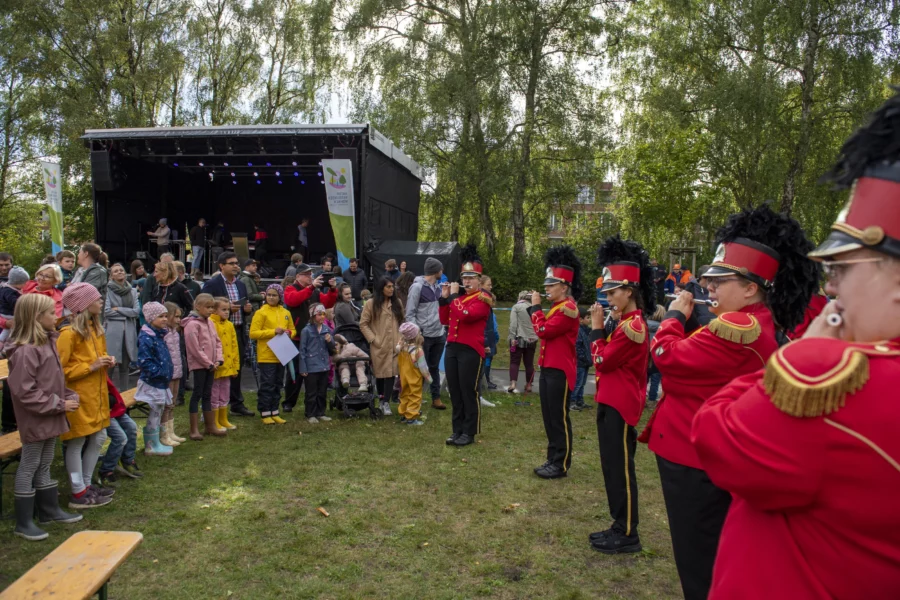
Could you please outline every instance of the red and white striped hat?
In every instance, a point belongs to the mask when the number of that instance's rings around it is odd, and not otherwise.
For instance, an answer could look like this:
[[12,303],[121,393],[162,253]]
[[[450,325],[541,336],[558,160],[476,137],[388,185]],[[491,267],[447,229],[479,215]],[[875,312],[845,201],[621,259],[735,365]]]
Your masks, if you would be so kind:
[[93,303],[102,297],[99,292],[93,285],[82,282],[68,285],[63,293],[63,304],[66,309],[72,313],[76,314],[84,311]]

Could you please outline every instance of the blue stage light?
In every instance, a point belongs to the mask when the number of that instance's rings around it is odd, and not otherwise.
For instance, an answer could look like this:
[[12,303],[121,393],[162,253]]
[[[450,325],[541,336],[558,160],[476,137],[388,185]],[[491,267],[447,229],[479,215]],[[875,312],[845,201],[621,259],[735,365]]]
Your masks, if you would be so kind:
[[233,180],[233,184],[236,185],[237,185],[238,182],[235,180]]
[[301,185],[305,185],[305,181],[303,180],[300,181]]
[[259,180],[256,181],[257,184],[261,184],[261,181]]
[[179,163],[176,162],[172,164],[176,167],[179,167]]
[[253,163],[252,162],[248,162],[247,165],[252,167],[253,165]]
[[280,180],[279,179],[277,183],[280,185],[282,184],[282,181]]
[[272,166],[271,163],[267,162],[266,165],[266,166],[270,166],[268,167]]
[[299,177],[299,173],[295,171],[294,174],[295,177]]
[[280,176],[280,171],[277,171],[275,172],[276,176]]

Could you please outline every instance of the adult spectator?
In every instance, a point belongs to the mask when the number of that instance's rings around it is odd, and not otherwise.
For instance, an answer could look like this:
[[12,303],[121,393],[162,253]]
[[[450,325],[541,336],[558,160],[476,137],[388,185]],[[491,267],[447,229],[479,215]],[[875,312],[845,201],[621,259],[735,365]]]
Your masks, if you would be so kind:
[[295,253],[290,257],[291,263],[286,270],[285,277],[289,278],[293,281],[297,274],[297,270],[300,264],[303,263],[303,255],[299,253]]
[[[497,352],[497,346],[499,339],[499,329],[493,309],[491,307],[491,314],[485,326],[485,347],[487,351],[483,363],[482,374],[489,390],[495,390],[498,386],[494,384],[491,378],[491,368],[492,360]],[[484,275],[481,281],[481,290],[495,301],[497,301],[492,292],[492,277]],[[496,406],[487,400],[482,396],[479,397],[482,406],[493,407]],[[481,380],[479,381],[479,393],[480,389]]]
[[255,256],[257,263],[265,266],[267,262],[267,255],[268,235],[264,228],[257,224],[254,224],[255,235],[254,239],[255,245]]
[[[516,388],[519,374],[520,364],[524,361],[526,380],[523,392],[527,394],[531,392],[534,373],[534,358],[538,340],[532,321],[528,313],[528,308],[531,304],[530,299],[531,294],[527,291],[521,291],[518,296],[518,300],[511,310],[508,339],[510,347],[510,366],[509,370],[510,384],[506,391],[513,393],[518,393]],[[516,401],[516,405],[530,405],[530,403]]]
[[0,283],[6,283],[8,280],[8,276],[9,272],[13,265],[13,258],[11,254],[4,252],[0,252]]
[[199,295],[201,288],[200,284],[192,280],[193,279],[186,274],[186,267],[184,263],[180,261],[174,261],[173,263],[176,269],[178,281],[187,289],[193,300]]
[[206,255],[207,232],[206,231],[207,223],[204,218],[200,218],[196,226],[190,229],[189,235],[193,257],[191,264],[192,270],[199,269],[205,273],[204,259]]
[[45,295],[51,298],[54,302],[54,306],[57,319],[62,318],[63,312],[62,292],[55,287],[62,281],[61,270],[57,264],[51,263],[39,267],[35,274],[35,279],[25,284],[22,290],[23,294],[35,293]]
[[[100,256],[97,263],[107,270],[107,279],[108,281],[109,259],[108,254],[101,250]],[[56,262],[54,257],[50,256],[54,259],[50,262]]]
[[337,287],[337,301],[334,307],[334,321],[336,328],[350,324],[358,324],[360,319],[361,311],[353,302],[350,284],[344,283]]
[[407,262],[406,260],[400,262],[399,267],[399,271],[401,275],[406,273],[408,272],[413,273],[410,271],[408,271]]
[[241,376],[245,360],[247,315],[252,312],[252,306],[249,301],[247,288],[238,276],[241,271],[240,263],[236,254],[232,252],[223,252],[219,255],[217,263],[220,273],[209,280],[203,285],[201,292],[217,297],[225,297],[230,299],[230,320],[234,326],[237,334],[240,366],[238,375],[230,380],[230,414],[238,416],[254,416],[256,413],[246,408],[241,390]]
[[387,277],[383,277],[376,284],[372,301],[367,303],[363,309],[360,320],[360,329],[370,345],[370,355],[383,415],[391,415],[390,402],[393,392],[394,378],[398,375],[397,363],[394,353],[394,348],[400,341],[399,327],[404,320],[403,308],[395,294],[395,284]]
[[[259,290],[259,285],[257,281],[257,273],[258,265],[256,260],[252,259],[245,259],[243,269],[238,279],[244,284],[247,290],[247,297],[250,302],[254,312],[260,308],[264,300],[264,295]],[[248,318],[248,322],[253,320]]]
[[180,307],[184,315],[188,315],[193,309],[193,298],[186,287],[178,279],[178,272],[174,262],[160,262],[155,265],[154,277],[156,284],[155,288],[150,297],[149,302],[157,302],[161,304],[172,302]]
[[[312,278],[312,267],[302,263],[297,268],[297,273],[293,282],[285,286],[284,299],[285,304],[290,312],[295,325],[294,343],[299,351],[302,331],[310,320],[309,308],[316,303],[320,303],[327,308],[333,307],[337,299],[337,291],[326,285],[322,277]],[[299,355],[293,360],[294,370],[294,377],[288,379],[285,389],[285,396],[283,404],[283,411],[290,413],[297,404],[300,392],[303,385],[303,378],[300,374],[300,359]]]
[[309,245],[308,240],[308,233],[307,229],[309,224],[309,217],[303,217],[298,227],[298,244],[297,251],[303,256],[308,256],[308,249]]
[[343,268],[339,265],[334,265],[332,268],[332,272],[334,275],[332,285],[335,289],[344,283],[345,281],[343,277]]
[[140,303],[137,291],[127,281],[125,269],[120,263],[115,263],[110,270],[110,279],[105,300],[105,327],[107,343],[107,352],[116,358],[116,364],[125,369],[138,360],[137,347],[137,338],[140,309]]
[[130,266],[131,278],[131,285],[140,291],[144,286],[146,275],[146,270],[142,261],[140,260],[133,260]]
[[395,282],[400,275],[397,265],[397,261],[393,259],[388,259],[385,263],[385,275],[383,275],[392,281],[390,282]]
[[411,286],[415,280],[415,276],[410,272],[403,272],[397,279],[395,283],[396,288],[395,292],[402,305],[405,309]]
[[167,224],[167,218],[160,218],[157,229],[154,231],[148,231],[147,235],[151,237],[151,241],[157,245],[157,256],[161,258],[161,255],[170,251],[170,239],[171,231]]
[[351,258],[349,261],[349,270],[343,274],[345,280],[351,287],[351,294],[353,299],[357,300],[361,300],[361,292],[368,287],[368,277],[359,267],[359,262],[357,258]]
[[60,266],[62,274],[63,281],[57,286],[62,292],[74,276],[74,270],[76,261],[76,257],[74,253],[68,250],[62,250],[55,255],[57,264]]
[[71,283],[77,283],[82,282],[90,284],[98,290],[102,298],[106,298],[108,279],[108,272],[100,263],[102,249],[97,244],[91,243],[84,243],[78,253],[77,260],[79,267],[72,278]]
[[440,399],[440,362],[446,340],[445,332],[439,316],[439,302],[441,295],[441,287],[440,280],[443,274],[443,264],[438,260],[430,256],[425,262],[425,275],[415,278],[409,290],[405,311],[406,320],[417,325],[424,339],[423,350],[432,380],[430,386],[432,407],[439,410],[447,409]]
[[[143,306],[151,301],[153,296],[156,292],[157,283],[153,272],[146,274],[144,284],[140,294],[141,305]],[[164,253],[160,258],[159,262],[174,262],[174,255],[170,253]]]
[[313,276],[316,277],[324,273],[332,273],[332,260],[326,254],[322,261],[321,268],[320,268],[314,272]]

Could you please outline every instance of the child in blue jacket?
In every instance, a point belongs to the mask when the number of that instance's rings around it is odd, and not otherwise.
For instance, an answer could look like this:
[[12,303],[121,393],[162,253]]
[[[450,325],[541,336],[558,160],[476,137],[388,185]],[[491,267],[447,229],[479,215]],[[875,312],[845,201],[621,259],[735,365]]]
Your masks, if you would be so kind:
[[165,338],[167,332],[168,312],[164,305],[157,302],[149,302],[143,306],[142,311],[146,324],[142,326],[138,341],[138,362],[141,372],[134,400],[146,403],[150,410],[146,425],[143,430],[146,456],[167,456],[172,454],[172,447],[164,445],[160,442],[160,426],[163,410],[172,403],[172,394],[170,390],[170,383],[173,377],[174,367]]
[[310,321],[302,331],[300,347],[300,372],[303,377],[306,388],[305,399],[305,415],[309,423],[315,424],[321,421],[331,421],[325,414],[328,378],[331,367],[331,356],[334,350],[333,331],[325,324],[326,310],[323,304],[317,303],[310,307]]
[[591,324],[591,318],[589,312],[584,308],[579,309],[581,322],[576,341],[576,381],[575,388],[572,394],[569,410],[579,411],[592,408],[590,404],[586,405],[583,399],[584,390],[592,361],[590,342]]

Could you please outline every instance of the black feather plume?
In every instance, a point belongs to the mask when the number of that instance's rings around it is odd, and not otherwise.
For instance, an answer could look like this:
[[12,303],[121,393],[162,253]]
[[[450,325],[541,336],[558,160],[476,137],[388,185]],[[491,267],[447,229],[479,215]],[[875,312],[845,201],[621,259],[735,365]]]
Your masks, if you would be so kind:
[[546,267],[555,266],[567,266],[573,268],[573,281],[570,291],[576,302],[581,297],[583,290],[581,279],[582,267],[580,260],[571,246],[564,245],[549,248],[544,255],[544,262]]
[[481,258],[478,253],[476,245],[470,243],[460,249],[460,258],[462,263],[470,262],[481,262]]
[[643,311],[645,316],[649,316],[654,313],[656,306],[656,293],[654,287],[654,270],[650,265],[649,253],[637,242],[630,240],[622,240],[619,235],[608,237],[599,248],[597,254],[597,265],[602,268],[610,264],[620,262],[634,262],[640,266],[641,279],[638,290],[643,301]]
[[891,86],[896,93],[873,113],[868,124],[857,130],[842,146],[837,163],[822,179],[833,181],[838,188],[849,188],[854,181],[863,175],[867,168],[882,163],[894,163],[900,161],[900,87]]
[[753,209],[746,209],[739,213],[731,215],[725,224],[717,233],[717,243],[730,242],[738,238],[747,238],[770,247],[780,255],[780,266],[773,285],[767,292],[767,303],[777,323],[788,333],[802,322],[812,296],[818,290],[821,273],[821,266],[806,256],[815,247],[807,238],[804,231],[796,220],[774,211],[766,204]]

